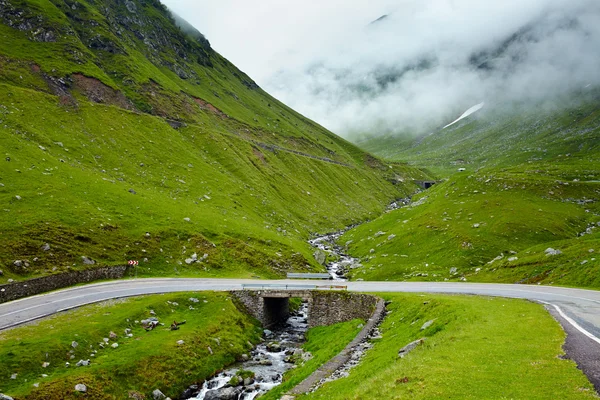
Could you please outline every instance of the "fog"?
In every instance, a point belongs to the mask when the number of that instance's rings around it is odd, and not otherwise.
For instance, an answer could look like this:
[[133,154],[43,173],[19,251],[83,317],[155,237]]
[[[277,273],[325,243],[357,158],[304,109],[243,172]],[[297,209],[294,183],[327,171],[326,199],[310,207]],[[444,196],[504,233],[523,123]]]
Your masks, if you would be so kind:
[[199,0],[164,0],[167,6],[185,18],[207,36],[214,48],[255,79],[260,86],[282,101],[339,134],[403,132],[418,133],[448,124],[472,106],[485,102],[485,108],[516,101],[534,101],[553,98],[587,86],[600,85],[600,0],[504,0],[495,2],[478,0],[359,0],[351,2],[336,0],[289,0],[285,2],[270,0],[222,0],[218,2]]

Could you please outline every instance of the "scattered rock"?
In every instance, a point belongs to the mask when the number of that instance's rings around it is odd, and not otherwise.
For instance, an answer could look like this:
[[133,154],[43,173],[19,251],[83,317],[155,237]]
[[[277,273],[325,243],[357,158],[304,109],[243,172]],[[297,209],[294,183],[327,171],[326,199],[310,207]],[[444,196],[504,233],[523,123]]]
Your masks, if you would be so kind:
[[51,246],[47,243],[46,243],[40,248],[44,251],[49,251],[51,248]]
[[113,340],[116,340],[118,338],[117,334],[111,331],[109,334],[109,338]]
[[211,390],[207,392],[204,398],[206,400],[237,400],[240,396],[243,391],[243,387],[225,387],[215,390]]
[[390,234],[387,239],[387,240],[391,240],[395,238],[397,236],[394,234]]
[[187,217],[183,219],[185,220],[183,221],[190,222],[191,220],[191,219]]
[[124,331],[125,335],[128,335],[132,333],[131,329],[130,328],[126,328]]
[[430,320],[425,323],[424,323],[420,329],[422,331],[428,328],[433,324],[435,320]]
[[398,352],[398,356],[401,358],[405,357],[406,355],[420,345],[424,344],[425,338],[422,338],[417,340],[410,343],[404,347]]
[[114,349],[115,349],[119,347],[119,344],[118,343],[114,343],[110,346]]
[[84,265],[91,265],[95,264],[95,261],[92,259],[85,256],[81,256],[81,259]]
[[156,400],[165,400],[166,398],[166,397],[159,389],[155,389],[152,393],[153,399]]
[[283,351],[283,349],[280,344],[281,343],[275,342],[271,342],[266,345],[266,347],[267,351],[271,352],[276,353]]
[[185,344],[184,340],[178,340],[176,343],[179,345],[181,345]]
[[544,251],[546,255],[547,256],[551,256],[563,254],[561,253],[563,252],[557,249],[549,248]]
[[22,200],[22,197],[18,195],[17,195],[14,197],[18,200]]
[[78,367],[85,366],[89,366],[90,362],[89,358],[88,360],[81,360],[76,363],[77,368]]
[[10,378],[10,379],[14,379],[12,380],[16,379],[18,374],[17,373],[13,373]]
[[450,275],[454,275],[458,273],[458,271],[456,267],[454,267],[450,268],[450,272],[449,270]]
[[13,398],[7,395],[0,393],[0,400],[14,400]]
[[471,226],[474,228],[479,228],[480,226],[480,224],[478,223],[476,223]]
[[42,364],[42,368],[47,368],[50,364],[49,362],[45,362]]
[[131,188],[127,191],[130,193],[135,195],[136,194],[137,194],[135,190]]
[[86,385],[82,384],[78,384],[75,386],[75,390],[79,392],[85,393],[87,390],[87,389]]
[[264,335],[267,337],[271,336],[273,333],[273,332],[267,329],[263,330]]
[[71,344],[72,347],[74,348],[78,347],[78,343],[75,341],[74,340]]
[[195,298],[189,298],[189,301],[193,303],[198,303],[199,301],[199,299]]
[[3,276],[4,274],[4,273],[1,269],[0,271],[0,276]]
[[213,355],[213,351],[211,347],[209,345],[207,348],[210,354]]
[[509,257],[507,260],[510,262],[512,262],[518,260],[518,257]]

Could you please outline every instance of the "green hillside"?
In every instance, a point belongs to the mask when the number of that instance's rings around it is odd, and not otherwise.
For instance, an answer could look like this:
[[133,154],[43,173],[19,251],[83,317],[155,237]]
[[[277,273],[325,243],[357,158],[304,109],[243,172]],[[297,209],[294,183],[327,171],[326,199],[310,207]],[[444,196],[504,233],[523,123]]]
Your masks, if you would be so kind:
[[[415,166],[426,166],[437,174],[441,182],[428,191],[414,198],[411,206],[389,213],[346,234],[342,241],[354,240],[350,246],[352,253],[363,258],[363,266],[352,273],[356,279],[431,280],[462,280],[557,284],[593,287],[600,287],[600,262],[595,255],[600,249],[600,101],[597,90],[565,99],[563,109],[546,105],[528,106],[490,110],[472,116],[448,128],[417,139],[405,137],[373,137],[361,143],[364,148],[394,160],[405,160]],[[549,248],[559,250],[561,254],[549,255],[545,252]]]
[[0,198],[2,205],[0,224],[0,283],[90,266],[125,264],[129,259],[140,260],[139,275],[229,276],[281,276],[286,271],[319,268],[306,241],[312,232],[330,231],[379,214],[390,200],[410,194],[417,188],[407,182],[425,176],[422,171],[399,163],[385,164],[278,102],[211,48],[205,37],[186,26],[179,28],[171,15],[157,0],[122,1],[0,0]]

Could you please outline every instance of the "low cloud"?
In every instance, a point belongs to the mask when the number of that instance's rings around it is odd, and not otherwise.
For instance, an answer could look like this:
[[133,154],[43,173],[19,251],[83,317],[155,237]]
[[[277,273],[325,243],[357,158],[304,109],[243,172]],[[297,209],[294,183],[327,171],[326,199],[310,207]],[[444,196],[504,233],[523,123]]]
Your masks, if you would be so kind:
[[335,0],[277,2],[273,0],[245,1],[224,0],[219,3],[187,0],[172,0],[165,3],[207,35],[214,47],[248,73],[265,89],[279,99],[339,134],[405,132],[419,133],[449,123],[471,106],[483,102],[489,107],[502,102],[536,100],[553,97],[587,86],[600,84],[600,2],[595,0],[505,0],[498,2],[467,0],[386,0],[357,1],[350,7],[347,2]]

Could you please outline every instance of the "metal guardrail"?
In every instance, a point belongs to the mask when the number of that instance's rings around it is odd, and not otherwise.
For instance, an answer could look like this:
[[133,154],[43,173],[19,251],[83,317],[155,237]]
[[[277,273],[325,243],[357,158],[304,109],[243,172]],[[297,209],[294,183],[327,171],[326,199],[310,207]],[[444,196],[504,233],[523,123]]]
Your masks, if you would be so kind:
[[242,284],[242,289],[246,289],[257,290],[259,289],[264,290],[307,290],[305,289],[312,290],[317,289],[317,285],[288,284]]
[[327,273],[287,273],[287,278],[290,279],[333,279],[331,275]]
[[242,284],[242,290],[347,290],[347,286],[343,285],[314,285],[292,284]]

